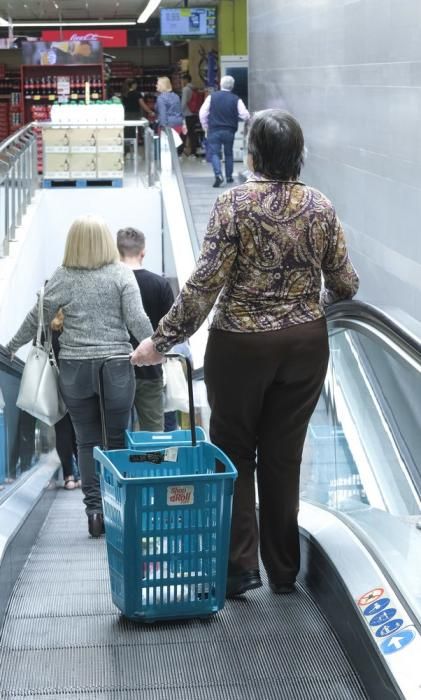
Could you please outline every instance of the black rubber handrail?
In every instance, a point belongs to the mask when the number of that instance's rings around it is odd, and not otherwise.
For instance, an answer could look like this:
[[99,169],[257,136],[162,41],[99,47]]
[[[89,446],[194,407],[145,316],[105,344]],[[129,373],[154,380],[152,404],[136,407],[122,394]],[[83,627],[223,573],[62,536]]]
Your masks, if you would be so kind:
[[328,325],[336,322],[338,327],[341,322],[354,321],[364,324],[378,331],[388,339],[396,344],[416,362],[421,365],[421,339],[402,326],[394,319],[386,313],[373,305],[358,300],[338,301],[326,309],[326,316]]
[[12,360],[9,353],[4,346],[0,344],[0,369],[5,367],[9,370],[12,370],[19,375],[22,374],[25,363],[20,359],[16,357]]
[[[326,309],[326,317],[328,324],[335,322],[339,328],[341,322],[352,321],[356,321],[360,323],[364,323],[370,328],[374,328],[397,345],[421,366],[421,340],[411,333],[392,318],[376,307],[370,304],[358,300],[338,301]],[[198,380],[203,379],[203,367],[193,370],[193,379]]]

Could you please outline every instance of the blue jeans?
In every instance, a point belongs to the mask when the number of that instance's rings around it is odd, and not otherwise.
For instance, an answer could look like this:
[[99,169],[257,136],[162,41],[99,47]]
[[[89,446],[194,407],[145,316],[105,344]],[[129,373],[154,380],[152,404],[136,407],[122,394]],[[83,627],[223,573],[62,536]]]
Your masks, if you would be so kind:
[[208,132],[208,145],[212,164],[215,176],[221,176],[221,151],[223,146],[224,151],[225,165],[225,170],[226,178],[231,178],[233,173],[233,145],[235,133],[231,130],[227,129],[213,129]]
[[[93,446],[102,445],[102,436],[98,389],[98,375],[103,359],[83,360],[69,360],[61,359],[60,364],[60,387],[63,398],[67,406],[75,430],[78,450],[78,460],[87,515],[102,512],[102,502],[99,481],[93,456]],[[116,360],[106,365],[104,377],[105,409],[109,449],[124,448],[125,429],[128,425],[135,392],[135,382],[134,369],[127,360]]]

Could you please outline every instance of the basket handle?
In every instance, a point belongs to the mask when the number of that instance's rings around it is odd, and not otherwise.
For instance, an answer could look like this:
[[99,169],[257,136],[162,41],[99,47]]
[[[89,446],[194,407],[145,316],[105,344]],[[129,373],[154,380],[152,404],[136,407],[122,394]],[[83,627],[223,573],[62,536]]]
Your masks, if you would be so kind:
[[[106,365],[114,360],[130,360],[131,355],[126,355],[123,354],[106,357],[99,367],[99,399],[102,434],[102,445],[104,450],[108,450],[108,443],[106,417],[105,410],[104,371]],[[193,379],[191,361],[184,355],[176,353],[167,353],[164,357],[173,358],[179,358],[184,360],[186,364],[187,374],[188,393],[189,405],[189,414],[192,446],[196,446],[195,413],[193,394]]]
[[103,450],[108,450],[108,437],[106,421],[105,408],[104,376],[105,366],[110,362],[117,360],[130,360],[130,355],[122,354],[120,355],[115,355],[106,357],[101,364],[99,368],[99,381],[98,381],[100,414],[102,434],[102,446]]
[[192,366],[190,361],[188,357],[182,354],[178,353],[166,353],[164,357],[173,358],[179,358],[185,361],[187,372],[188,395],[189,407],[189,416],[191,436],[191,442],[193,447],[196,446],[196,435],[195,412],[193,393],[193,381]]

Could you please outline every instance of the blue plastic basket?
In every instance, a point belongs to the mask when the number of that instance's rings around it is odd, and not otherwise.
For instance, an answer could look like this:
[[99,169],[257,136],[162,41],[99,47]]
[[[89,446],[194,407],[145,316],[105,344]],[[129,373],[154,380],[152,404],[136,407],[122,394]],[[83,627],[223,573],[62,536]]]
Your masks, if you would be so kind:
[[[165,444],[169,445],[191,444],[191,430],[177,430],[168,432],[126,431],[126,447],[133,449],[147,445],[153,445],[160,446]],[[196,426],[195,428],[196,442],[206,441],[206,433],[202,427]]]
[[127,617],[149,621],[176,618],[209,616],[224,607],[233,488],[237,473],[234,466],[221,450],[207,442],[200,442],[194,447],[186,445],[151,451],[150,447],[140,449],[105,451],[95,448],[94,455],[99,464],[109,567],[113,602]]

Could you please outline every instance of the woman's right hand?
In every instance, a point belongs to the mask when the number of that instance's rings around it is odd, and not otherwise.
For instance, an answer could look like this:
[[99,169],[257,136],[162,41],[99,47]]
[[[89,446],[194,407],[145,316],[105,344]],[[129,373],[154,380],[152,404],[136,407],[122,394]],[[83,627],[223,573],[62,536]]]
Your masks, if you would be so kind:
[[130,360],[131,364],[139,366],[145,365],[146,366],[160,364],[165,360],[165,356],[157,351],[151,338],[147,338],[141,342],[131,355]]

